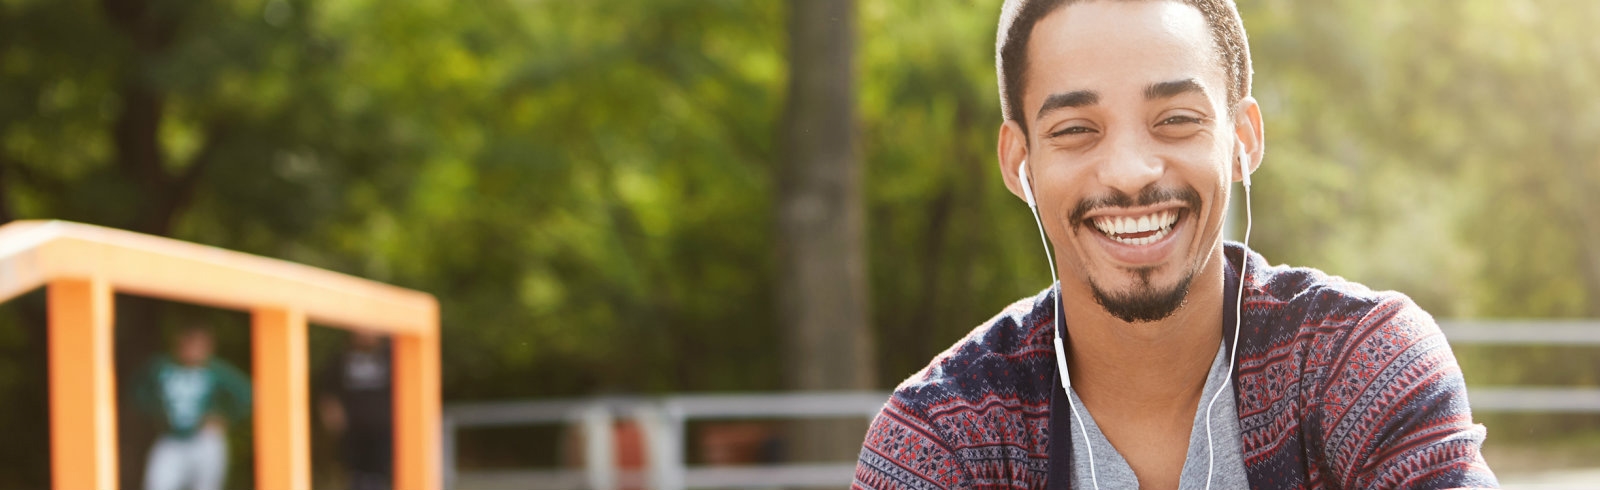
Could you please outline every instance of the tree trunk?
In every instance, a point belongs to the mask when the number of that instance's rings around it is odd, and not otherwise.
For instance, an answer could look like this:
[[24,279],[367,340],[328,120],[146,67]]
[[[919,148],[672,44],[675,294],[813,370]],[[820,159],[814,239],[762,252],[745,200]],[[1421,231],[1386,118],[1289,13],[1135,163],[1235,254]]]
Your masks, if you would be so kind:
[[[776,181],[779,270],[777,290],[788,388],[800,391],[869,389],[874,387],[875,365],[869,321],[861,166],[856,136],[854,76],[855,3],[851,0],[791,0],[788,11],[790,74],[786,111],[780,130],[781,163]],[[859,450],[865,427],[864,422],[836,423],[810,421],[793,424],[788,447],[791,461],[850,461]]]
[[[143,74],[151,60],[163,55],[171,48],[181,17],[178,10],[154,8],[149,0],[112,1],[102,0],[101,7],[110,24],[137,49],[118,93],[122,105],[110,130],[114,144],[113,163],[130,185],[139,190],[140,199],[130,204],[136,208],[126,223],[108,219],[101,224],[126,228],[146,234],[168,235],[177,210],[157,204],[177,198],[176,193],[191,191],[175,188],[165,168],[166,156],[159,139],[159,129],[166,114],[165,93]],[[147,454],[159,430],[150,419],[135,412],[124,396],[142,366],[163,349],[160,322],[164,305],[155,299],[118,295],[115,306],[115,376],[118,381],[119,482],[121,488],[142,488]]]

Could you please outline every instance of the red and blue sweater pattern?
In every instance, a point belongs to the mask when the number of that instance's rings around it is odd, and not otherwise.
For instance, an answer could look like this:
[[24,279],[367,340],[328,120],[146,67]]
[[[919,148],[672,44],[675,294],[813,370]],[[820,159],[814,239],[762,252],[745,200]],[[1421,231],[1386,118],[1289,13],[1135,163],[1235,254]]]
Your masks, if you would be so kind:
[[[1260,255],[1249,252],[1237,365],[1232,374],[1246,470],[1253,489],[1331,488],[1438,488],[1497,487],[1497,481],[1480,454],[1485,428],[1472,422],[1463,376],[1447,343],[1432,317],[1398,292],[1379,292],[1312,269],[1269,265]],[[1049,289],[1013,304],[977,328],[900,385],[870,426],[858,462],[852,489],[1068,489],[1069,443],[1050,440],[1053,427],[1067,428],[1068,410],[1052,411],[1061,402],[1051,342],[1054,293]],[[1242,246],[1226,244],[1228,292],[1235,291]],[[1232,340],[1233,328],[1223,328],[1226,340]]]

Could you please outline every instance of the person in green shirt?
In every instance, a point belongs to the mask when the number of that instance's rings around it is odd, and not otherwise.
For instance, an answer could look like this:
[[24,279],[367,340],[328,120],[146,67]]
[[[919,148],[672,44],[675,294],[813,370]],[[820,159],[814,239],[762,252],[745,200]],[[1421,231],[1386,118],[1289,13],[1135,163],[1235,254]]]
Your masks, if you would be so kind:
[[134,385],[134,401],[140,411],[155,418],[165,429],[150,451],[145,474],[145,490],[219,490],[225,480],[228,458],[225,431],[228,424],[241,422],[249,416],[251,405],[251,389],[248,377],[228,362],[213,357],[214,340],[209,328],[196,324],[185,327],[176,337],[170,355],[159,355],[152,360]]

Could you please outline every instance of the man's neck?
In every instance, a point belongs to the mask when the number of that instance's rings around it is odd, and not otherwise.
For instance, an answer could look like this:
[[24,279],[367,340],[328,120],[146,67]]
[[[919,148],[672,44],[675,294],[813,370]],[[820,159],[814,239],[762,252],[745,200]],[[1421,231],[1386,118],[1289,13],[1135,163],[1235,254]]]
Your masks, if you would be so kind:
[[1129,323],[1111,316],[1084,291],[1063,286],[1064,314],[1071,343],[1069,365],[1073,388],[1108,442],[1121,454],[1144,487],[1176,488],[1186,457],[1194,419],[1203,398],[1206,378],[1221,342],[1224,298],[1224,254],[1218,245],[1192,281],[1184,304],[1168,317],[1155,322]]
[[1090,408],[1101,407],[1132,416],[1143,414],[1152,416],[1193,414],[1211,365],[1221,343],[1224,295],[1224,257],[1221,246],[1215,252],[1191,283],[1186,303],[1167,318],[1152,322],[1128,323],[1107,313],[1087,291],[1074,291],[1068,287],[1063,293],[1063,312],[1069,343],[1069,366],[1074,390]]

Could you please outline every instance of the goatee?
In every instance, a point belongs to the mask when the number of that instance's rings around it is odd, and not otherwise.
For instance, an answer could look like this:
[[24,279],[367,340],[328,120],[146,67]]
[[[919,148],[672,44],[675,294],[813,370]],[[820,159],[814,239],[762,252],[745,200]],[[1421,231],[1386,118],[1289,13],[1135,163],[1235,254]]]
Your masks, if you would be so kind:
[[1185,303],[1193,274],[1186,274],[1179,282],[1169,289],[1158,290],[1150,282],[1151,269],[1143,269],[1134,271],[1139,277],[1140,285],[1131,291],[1113,294],[1104,290],[1091,278],[1090,285],[1096,301],[1110,314],[1126,322],[1152,322],[1164,319],[1170,316]]

